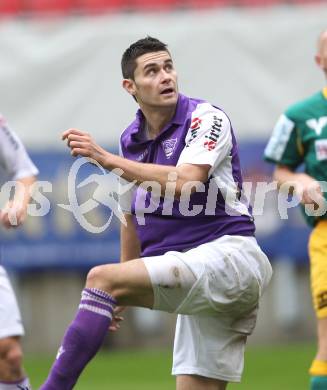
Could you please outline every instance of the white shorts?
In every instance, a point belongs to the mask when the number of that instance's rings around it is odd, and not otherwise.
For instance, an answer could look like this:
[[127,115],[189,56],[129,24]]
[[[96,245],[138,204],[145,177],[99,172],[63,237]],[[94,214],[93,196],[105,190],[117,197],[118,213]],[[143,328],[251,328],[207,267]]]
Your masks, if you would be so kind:
[[223,236],[223,237],[184,252],[170,251],[161,256],[147,257],[143,259],[150,276],[154,292],[154,309],[178,313],[175,336],[172,375],[191,374],[228,381],[236,382],[240,381],[244,362],[244,349],[247,337],[251,334],[255,326],[259,299],[271,279],[272,271],[270,264],[266,256],[259,247],[254,237],[234,236]]
[[20,336],[24,335],[24,330],[21,319],[20,313],[15,296],[14,292],[11,285],[7,274],[4,268],[0,265],[0,339],[13,336]]

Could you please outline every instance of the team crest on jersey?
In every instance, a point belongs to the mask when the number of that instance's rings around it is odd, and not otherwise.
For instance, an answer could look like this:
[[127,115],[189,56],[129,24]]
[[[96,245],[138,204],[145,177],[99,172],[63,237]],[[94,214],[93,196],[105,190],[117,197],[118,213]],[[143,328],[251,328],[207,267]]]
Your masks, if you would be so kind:
[[323,139],[321,140],[316,140],[315,143],[316,157],[318,161],[327,160],[327,139]]
[[170,139],[163,141],[162,142],[162,146],[167,159],[171,159],[170,158],[173,154],[175,150],[177,143],[177,138],[172,138],[174,139]]
[[215,149],[218,139],[222,130],[222,118],[217,118],[219,117],[215,116],[213,118],[213,123],[209,132],[205,137],[204,147],[209,151],[211,151]]

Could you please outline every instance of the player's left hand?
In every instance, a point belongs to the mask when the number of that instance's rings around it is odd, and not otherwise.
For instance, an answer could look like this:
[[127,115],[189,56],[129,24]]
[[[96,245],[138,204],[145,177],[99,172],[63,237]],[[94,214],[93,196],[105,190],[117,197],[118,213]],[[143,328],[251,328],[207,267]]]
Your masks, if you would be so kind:
[[108,152],[107,152],[96,143],[90,135],[89,133],[73,128],[65,131],[62,135],[62,140],[67,140],[67,144],[71,151],[71,155],[75,157],[79,155],[80,156],[90,158],[95,160],[102,165]]
[[8,202],[2,210],[0,210],[0,221],[3,226],[8,229],[13,228],[15,228],[21,225],[25,221],[26,217],[26,209],[22,205],[17,202],[11,200],[11,201]]

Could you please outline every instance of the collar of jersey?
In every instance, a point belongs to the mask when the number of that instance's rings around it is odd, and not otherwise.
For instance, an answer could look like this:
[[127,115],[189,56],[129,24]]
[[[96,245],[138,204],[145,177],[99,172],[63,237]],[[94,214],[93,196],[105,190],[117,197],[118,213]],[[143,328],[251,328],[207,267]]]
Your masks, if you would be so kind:
[[[174,116],[171,121],[167,124],[163,130],[159,135],[160,136],[168,130],[173,124],[177,125],[181,125],[184,123],[186,114],[188,109],[188,99],[185,95],[179,94],[175,112]],[[140,129],[142,129],[145,127],[143,126],[145,118],[141,110],[139,109],[136,114],[136,120],[135,125],[132,131],[130,132],[133,134],[139,133]],[[141,142],[146,142],[149,140],[147,140],[141,136],[140,138]]]

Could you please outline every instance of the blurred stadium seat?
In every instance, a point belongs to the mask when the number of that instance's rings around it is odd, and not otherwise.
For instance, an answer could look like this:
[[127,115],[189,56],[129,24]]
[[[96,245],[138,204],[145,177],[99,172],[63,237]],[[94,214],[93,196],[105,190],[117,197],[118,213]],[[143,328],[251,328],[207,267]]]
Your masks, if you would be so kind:
[[128,0],[78,0],[77,2],[77,6],[78,10],[83,12],[90,13],[94,13],[104,11],[124,11],[129,7]]
[[270,6],[275,5],[289,3],[283,0],[238,0],[238,5],[245,7],[257,7]]
[[22,0],[0,0],[0,14],[1,16],[10,15],[14,15],[21,12],[22,10]]
[[185,1],[181,0],[156,0],[158,1],[150,0],[130,0],[129,5],[132,10],[145,10],[143,11],[152,10],[171,10],[179,7],[182,6]]
[[313,4],[317,4],[321,3],[321,4],[325,3],[325,0],[288,0],[288,4],[292,6],[293,5],[302,5],[309,4],[307,5]]
[[270,6],[282,4],[292,6],[310,4],[323,4],[326,0],[0,0],[0,17],[13,16],[24,13],[40,15],[45,14],[63,14],[73,12],[88,14],[113,11],[118,12],[135,11],[139,12],[146,11],[170,11],[181,9],[202,9],[218,7],[257,7]]
[[25,10],[30,13],[67,13],[71,11],[74,7],[74,0],[24,0],[24,6]]
[[184,4],[188,7],[194,8],[197,9],[201,9],[217,7],[224,6],[233,6],[237,3],[235,1],[231,0],[184,0]]

